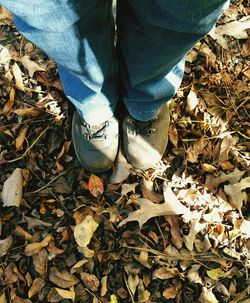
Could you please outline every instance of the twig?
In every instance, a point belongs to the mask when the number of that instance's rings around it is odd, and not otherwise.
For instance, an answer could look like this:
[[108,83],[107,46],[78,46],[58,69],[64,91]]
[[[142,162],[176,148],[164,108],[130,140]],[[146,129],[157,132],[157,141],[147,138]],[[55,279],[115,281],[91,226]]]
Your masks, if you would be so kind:
[[43,134],[47,132],[47,130],[51,127],[49,126],[47,127],[45,127],[47,128],[43,130],[39,135],[26,150],[20,157],[10,160],[5,160],[4,163],[13,163],[22,159],[26,156],[26,155],[38,141],[43,135]]

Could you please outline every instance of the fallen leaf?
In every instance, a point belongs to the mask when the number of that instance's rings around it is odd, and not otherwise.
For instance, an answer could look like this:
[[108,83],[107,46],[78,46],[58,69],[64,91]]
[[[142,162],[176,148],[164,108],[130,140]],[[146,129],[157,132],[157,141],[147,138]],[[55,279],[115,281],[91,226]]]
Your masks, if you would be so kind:
[[30,288],[28,292],[28,297],[30,298],[36,295],[42,290],[45,285],[44,279],[43,281],[41,278],[36,278],[33,282],[31,287]]
[[193,87],[192,87],[187,97],[187,104],[186,109],[187,113],[192,113],[190,114],[194,113],[195,108],[199,105],[199,100],[195,91]]
[[18,151],[22,149],[24,141],[25,141],[27,132],[28,130],[28,126],[23,126],[25,127],[22,127],[17,138],[16,139],[15,145],[16,149],[16,151]]
[[32,217],[24,216],[24,220],[27,222],[28,226],[28,228],[29,230],[34,228],[35,227],[51,227],[52,225],[51,223],[45,222],[39,219],[34,218]]
[[232,184],[234,184],[238,182],[242,177],[245,173],[245,171],[241,171],[237,168],[235,168],[231,173],[227,174],[221,171],[219,177],[216,177],[212,175],[207,176],[206,180],[205,185],[208,189],[208,190],[213,191],[217,190],[217,188],[220,184],[225,182],[227,181]]
[[4,104],[3,113],[4,114],[8,114],[11,108],[13,107],[15,98],[15,90],[12,86],[10,93],[9,100]]
[[29,244],[26,246],[24,252],[26,256],[32,256],[37,254],[42,249],[48,246],[49,242],[53,239],[52,235],[47,235],[41,242],[37,242]]
[[15,296],[12,301],[12,303],[32,303],[32,301],[28,299],[24,299],[18,296]]
[[87,215],[83,220],[83,221],[75,226],[74,231],[74,236],[77,244],[81,247],[87,247],[88,243],[89,244],[92,237],[94,233],[98,226],[98,224],[93,218],[91,215]]
[[17,63],[14,63],[13,67],[12,65],[12,72],[15,79],[15,82],[16,88],[22,91],[25,91],[25,87],[23,82],[22,73]]
[[0,303],[8,303],[5,293],[2,293],[0,296]]
[[2,240],[0,240],[0,257],[2,257],[8,253],[8,251],[12,244],[13,240],[12,236],[10,236]]
[[135,193],[135,189],[138,184],[139,183],[133,183],[131,184],[126,183],[122,184],[121,192],[121,196],[124,196],[131,192]]
[[91,174],[91,175],[88,182],[88,187],[91,194],[95,197],[97,197],[103,194],[104,190],[104,188],[103,181],[97,176],[93,174]]
[[95,275],[93,274],[92,274],[85,272],[81,272],[80,275],[81,279],[83,282],[85,286],[86,287],[94,292],[97,292],[99,287],[99,281]]
[[63,271],[59,271],[56,267],[51,267],[49,273],[49,280],[56,285],[61,288],[69,288],[79,283],[79,279],[77,278],[72,274],[64,270]]
[[59,288],[52,288],[47,297],[49,302],[59,302],[65,299],[66,300],[72,300],[73,303],[75,300],[75,292],[73,287],[71,287],[70,290],[67,290]]
[[219,302],[214,294],[213,295],[212,289],[208,289],[208,288],[203,286],[202,288],[202,292],[199,298],[199,302],[202,303],[219,303]]
[[165,217],[166,219],[166,220],[170,226],[170,230],[171,236],[172,236],[171,241],[174,246],[179,249],[182,247],[183,243],[183,238],[181,234],[180,228],[179,217],[176,215],[169,215]]
[[22,57],[21,60],[20,60],[23,65],[28,71],[30,77],[32,78],[35,72],[38,71],[45,71],[45,68],[41,66],[40,66],[35,62],[31,60],[30,60],[29,56],[26,55]]
[[215,27],[209,34],[211,37],[225,49],[228,49],[228,44],[225,38],[224,39],[224,35],[232,36],[237,39],[246,39],[248,38],[248,34],[246,30],[250,28],[250,16],[245,16],[247,17],[244,17],[239,20],[228,23]]
[[208,270],[207,269],[207,273],[208,277],[214,280],[219,281],[219,279],[225,277],[225,271],[224,271],[220,268],[214,268],[216,269]]
[[130,274],[128,277],[128,285],[131,292],[134,297],[134,295],[135,293],[140,280],[138,275],[134,275]]
[[128,217],[119,223],[118,227],[122,226],[128,222],[133,221],[138,221],[140,229],[149,219],[154,217],[168,215],[177,215],[184,214],[188,217],[190,217],[190,210],[181,204],[170,188],[166,187],[164,191],[164,196],[165,202],[161,204],[156,204],[147,199],[142,198],[138,198],[137,201],[141,208],[129,214]]
[[243,206],[243,201],[247,199],[246,193],[245,193],[241,191],[247,188],[250,188],[250,177],[245,177],[247,178],[244,178],[238,183],[226,185],[225,184],[224,189],[225,193],[229,196],[230,200],[230,204],[241,212],[242,204]]
[[10,285],[17,282],[19,280],[20,276],[20,274],[16,266],[12,261],[11,264],[10,262],[6,268],[5,267],[4,274],[4,281],[0,283],[2,283],[4,285]]
[[38,273],[42,276],[45,276],[47,272],[48,264],[48,254],[46,249],[44,248],[37,253],[37,254],[32,256],[33,262],[34,267],[37,272]]
[[163,292],[163,294],[162,294],[165,299],[172,299],[176,298],[176,297],[179,293],[179,291],[177,287],[175,286],[171,286],[166,288],[165,289]]
[[3,202],[3,206],[7,207],[14,206],[19,207],[22,199],[22,187],[23,179],[22,172],[20,168],[16,168],[13,172],[11,176],[4,182],[3,189],[1,195]]
[[127,179],[130,174],[132,167],[127,161],[123,154],[121,150],[121,148],[119,148],[118,154],[114,165],[113,172],[110,178],[110,183],[115,184],[120,183]]
[[175,277],[179,275],[179,270],[176,268],[164,267],[160,267],[162,268],[156,269],[153,273],[153,279],[157,279],[156,278],[163,280],[170,279]]
[[184,235],[183,238],[185,245],[186,246],[188,250],[193,251],[193,248],[196,235],[203,229],[204,229],[207,224],[205,223],[201,223],[197,220],[195,219],[191,219],[190,224],[190,229],[188,235]]
[[15,111],[13,112],[19,116],[27,116],[25,115],[35,116],[39,115],[41,112],[41,111],[35,108],[31,107],[26,107],[28,108],[22,108],[14,110]]
[[186,160],[192,163],[194,163],[198,162],[198,159],[200,155],[204,153],[204,150],[208,143],[206,139],[203,137],[200,138],[200,139],[192,143],[188,149],[187,148],[186,153],[187,155]]
[[178,147],[178,142],[179,138],[177,129],[174,123],[172,121],[169,126],[168,135],[169,133],[169,138],[172,144],[176,147]]
[[110,297],[111,301],[110,299],[109,303],[118,303],[118,299],[117,298],[113,293]]
[[101,293],[100,291],[101,297],[105,296],[108,290],[107,285],[107,280],[108,276],[103,276],[101,279]]
[[229,134],[227,136],[223,138],[221,145],[219,157],[218,164],[219,165],[223,162],[229,159],[229,153],[232,148],[235,147],[236,143],[238,142],[238,138],[233,136]]
[[155,192],[153,186],[153,182],[152,180],[148,180],[144,178],[143,177],[140,184],[140,188],[142,193],[143,198],[151,200],[153,202],[158,203],[163,201],[164,199],[163,195]]

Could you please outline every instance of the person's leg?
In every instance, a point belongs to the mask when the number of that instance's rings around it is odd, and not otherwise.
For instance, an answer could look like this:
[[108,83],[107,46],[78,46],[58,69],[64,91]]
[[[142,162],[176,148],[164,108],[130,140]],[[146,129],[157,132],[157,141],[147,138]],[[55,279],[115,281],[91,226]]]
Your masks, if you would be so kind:
[[[146,0],[142,1],[124,0],[118,0],[118,7],[117,21],[118,29],[118,49],[124,88],[123,93],[123,100],[131,117],[140,121],[149,121],[159,114],[162,105],[172,98],[181,83],[184,71],[185,56],[198,40],[211,30],[217,20],[227,6],[229,1],[221,0],[167,0]],[[164,128],[160,130],[161,134],[157,136],[155,128],[150,125],[152,135],[148,135],[148,132],[142,132],[125,119],[124,128],[124,145],[127,156],[134,166],[142,168],[150,167],[161,158],[167,143],[166,123],[158,123],[158,129],[162,124]],[[131,135],[127,132],[137,131],[139,135]],[[144,158],[141,157],[141,149],[144,153]],[[165,115],[160,115],[163,120]]]
[[[116,85],[116,73],[117,67],[114,49],[113,38],[114,24],[111,6],[112,0],[72,0],[66,1],[60,0],[56,1],[38,0],[0,0],[0,4],[4,6],[14,14],[14,18],[17,29],[26,37],[42,49],[51,57],[55,59],[64,88],[65,93],[70,101],[74,104],[77,110],[73,122],[73,140],[78,158],[87,169],[94,171],[101,171],[112,165],[116,152],[118,140],[118,122],[108,123],[113,125],[111,139],[112,145],[111,152],[107,147],[107,139],[103,146],[101,139],[107,136],[107,128],[105,122],[113,118],[118,97]],[[105,149],[99,153],[98,149]],[[95,124],[94,130],[90,127]],[[97,149],[97,154],[92,152]],[[89,148],[91,152],[87,153]]]

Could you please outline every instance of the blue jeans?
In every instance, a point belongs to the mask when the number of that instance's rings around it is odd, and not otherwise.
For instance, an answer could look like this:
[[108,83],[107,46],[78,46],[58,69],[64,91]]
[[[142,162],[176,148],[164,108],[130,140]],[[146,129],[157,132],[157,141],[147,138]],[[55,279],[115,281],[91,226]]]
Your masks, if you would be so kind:
[[117,7],[117,30],[118,38],[116,48],[114,44],[114,24],[111,0],[0,0],[0,4],[13,12],[17,29],[26,37],[42,49],[56,61],[65,93],[83,118],[90,124],[96,124],[106,121],[113,115],[119,100],[123,100],[129,113],[137,120],[149,120],[157,114],[162,104],[172,98],[182,81],[185,56],[198,40],[211,30],[216,21],[230,2],[223,0],[118,0]]

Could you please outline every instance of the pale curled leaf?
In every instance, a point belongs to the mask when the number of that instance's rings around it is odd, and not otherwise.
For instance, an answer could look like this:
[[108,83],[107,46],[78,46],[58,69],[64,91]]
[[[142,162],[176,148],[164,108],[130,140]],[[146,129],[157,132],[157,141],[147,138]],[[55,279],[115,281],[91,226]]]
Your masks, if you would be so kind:
[[249,16],[247,17],[243,17],[242,19],[225,24],[214,28],[209,34],[213,39],[217,41],[223,48],[228,49],[228,45],[226,40],[224,37],[224,35],[232,36],[237,39],[247,39],[248,35],[246,30],[250,28],[250,18]]
[[0,240],[0,258],[7,254],[10,247],[11,247],[13,240],[12,236],[10,236],[2,240]]
[[61,288],[69,288],[75,285],[79,282],[79,279],[77,277],[70,273],[64,270],[63,271],[59,271],[56,267],[52,267],[50,270],[49,275],[49,280],[56,285]]
[[92,274],[85,272],[81,272],[80,275],[81,279],[86,287],[94,292],[97,292],[99,287],[99,281],[95,275],[93,274]]
[[74,236],[77,243],[80,247],[85,247],[89,244],[92,237],[94,233],[98,226],[98,224],[93,218],[91,215],[87,215],[83,220],[83,221],[75,226],[74,231]]
[[30,77],[32,78],[35,72],[38,71],[45,71],[45,68],[44,67],[39,65],[35,62],[31,60],[30,60],[29,56],[26,55],[22,57],[21,60],[20,60],[23,65],[28,71]]
[[3,186],[3,190],[1,194],[1,197],[3,201],[3,206],[9,207],[10,206],[14,206],[19,207],[22,199],[22,190],[23,178],[22,173],[20,168],[16,168],[10,177],[5,181]]
[[26,90],[25,89],[25,87],[23,82],[22,73],[17,63],[14,63],[14,64],[12,68],[12,72],[15,79],[15,82],[16,88],[22,91]]
[[193,251],[193,248],[196,235],[203,229],[204,229],[207,224],[205,223],[201,224],[198,220],[194,219],[191,219],[190,224],[190,229],[188,235],[184,235],[183,237],[185,245],[186,246],[188,250]]
[[33,282],[31,287],[30,288],[28,292],[28,297],[30,298],[38,294],[42,289],[45,285],[44,279],[43,281],[41,278],[36,278]]
[[43,248],[47,247],[49,243],[53,238],[52,235],[47,235],[41,242],[37,242],[33,243],[27,245],[24,251],[25,255],[28,256],[32,256],[37,254]]
[[250,177],[245,177],[247,178],[243,178],[239,183],[226,185],[224,186],[224,190],[226,194],[230,197],[230,204],[241,212],[242,204],[243,206],[243,202],[247,196],[241,191],[247,188],[250,188]]

